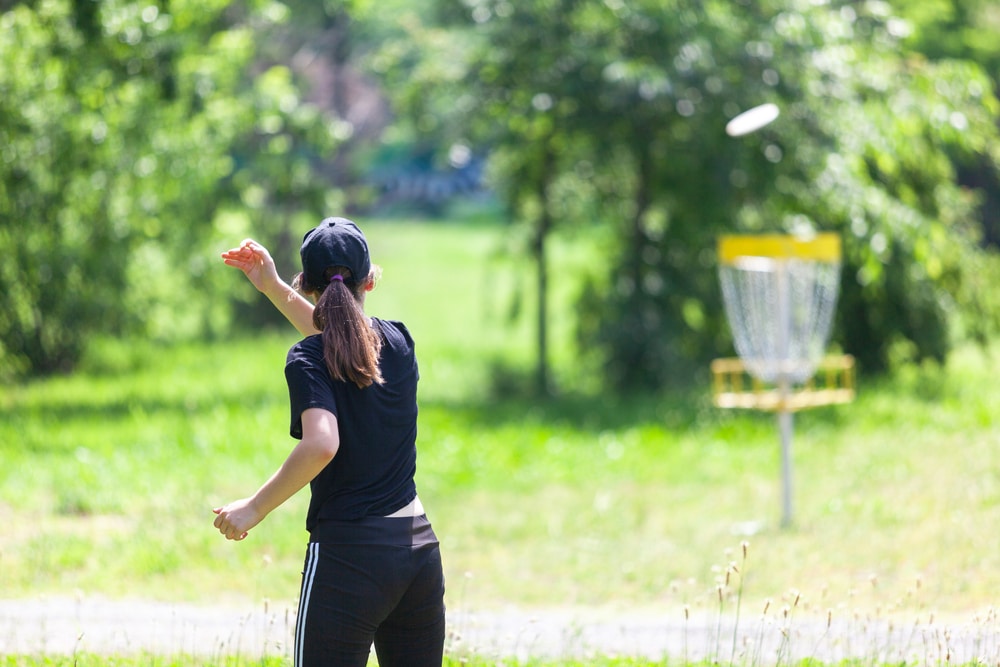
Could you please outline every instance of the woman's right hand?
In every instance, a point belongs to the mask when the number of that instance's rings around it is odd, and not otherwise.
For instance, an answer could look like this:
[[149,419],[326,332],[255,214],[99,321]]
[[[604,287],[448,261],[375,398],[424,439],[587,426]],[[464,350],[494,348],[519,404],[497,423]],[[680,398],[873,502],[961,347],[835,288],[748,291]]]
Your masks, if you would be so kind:
[[212,509],[216,516],[213,524],[226,539],[239,541],[246,538],[249,531],[263,520],[264,515],[259,512],[252,498],[248,498],[232,502],[222,507]]
[[222,258],[227,265],[235,267],[241,270],[255,287],[262,293],[267,293],[269,289],[281,283],[274,262],[267,249],[252,239],[245,239],[238,248],[233,248],[221,254]]

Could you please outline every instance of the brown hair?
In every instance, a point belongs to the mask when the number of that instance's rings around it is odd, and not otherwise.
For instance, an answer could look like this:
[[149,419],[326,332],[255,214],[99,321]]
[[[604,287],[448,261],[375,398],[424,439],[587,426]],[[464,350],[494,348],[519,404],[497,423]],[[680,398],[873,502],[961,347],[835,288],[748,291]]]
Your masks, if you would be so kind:
[[362,304],[362,297],[369,284],[375,282],[378,276],[378,267],[373,265],[369,275],[360,280],[355,280],[347,267],[333,266],[325,269],[324,276],[327,282],[324,286],[305,285],[301,274],[294,279],[293,286],[319,295],[313,314],[313,325],[322,332],[325,363],[333,379],[352,382],[362,389],[374,383],[379,384],[383,382],[379,366],[382,337],[369,323]]

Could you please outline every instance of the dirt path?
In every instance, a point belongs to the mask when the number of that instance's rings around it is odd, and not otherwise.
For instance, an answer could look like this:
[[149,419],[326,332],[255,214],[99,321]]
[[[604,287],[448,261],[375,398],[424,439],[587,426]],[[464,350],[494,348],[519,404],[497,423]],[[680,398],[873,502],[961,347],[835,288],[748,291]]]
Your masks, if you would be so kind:
[[[979,660],[998,664],[1000,637],[995,620],[948,627],[929,622],[908,624],[858,619],[843,622],[800,618],[792,622],[772,622],[768,619],[744,619],[736,626],[734,619],[708,614],[686,619],[683,610],[541,609],[507,609],[473,612],[449,611],[449,655],[469,654],[518,659],[612,655],[642,658],[717,659],[726,663],[762,665],[809,657],[831,662],[854,657],[886,663],[907,661],[922,664]],[[259,656],[290,655],[295,610],[288,608],[221,606],[211,607],[174,603],[111,600],[87,597],[0,601],[0,654],[136,653]]]

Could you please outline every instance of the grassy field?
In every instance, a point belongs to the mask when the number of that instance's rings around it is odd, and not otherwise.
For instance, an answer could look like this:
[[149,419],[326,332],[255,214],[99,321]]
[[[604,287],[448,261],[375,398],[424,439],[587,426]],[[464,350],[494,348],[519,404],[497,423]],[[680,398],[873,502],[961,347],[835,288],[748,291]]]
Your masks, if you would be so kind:
[[[292,663],[279,657],[268,657],[253,660],[233,658],[208,659],[185,656],[168,657],[151,655],[129,656],[111,656],[82,654],[76,656],[61,658],[37,659],[24,656],[0,656],[0,667],[248,667],[287,667]],[[586,661],[570,660],[561,661],[532,660],[527,662],[518,660],[507,660],[502,663],[504,667],[654,667],[663,663],[627,658],[598,658]],[[459,659],[447,658],[441,667],[490,667],[499,664],[495,661],[473,658]]]
[[[977,349],[960,349],[947,368],[905,368],[889,380],[864,383],[854,404],[798,414],[795,429],[795,524],[781,529],[778,432],[772,415],[716,410],[706,392],[620,399],[592,391],[596,380],[571,362],[573,275],[596,251],[582,242],[562,243],[554,257],[553,357],[563,394],[545,402],[498,394],[496,376],[530,368],[533,335],[530,320],[506,323],[520,286],[530,286],[531,267],[514,265],[502,229],[384,222],[367,228],[375,260],[385,268],[383,283],[368,299],[369,313],[406,320],[418,343],[422,371],[418,487],[443,544],[450,609],[589,606],[683,611],[716,608],[734,562],[739,564],[745,615],[798,598],[803,612],[849,616],[971,618],[994,605],[1000,585],[1000,432],[997,428],[1000,362]],[[292,332],[164,349],[146,341],[95,345],[81,374],[0,389],[0,590],[6,598],[72,593],[199,602],[272,600],[276,604],[293,604],[304,552],[304,493],[275,512],[242,543],[227,543],[212,529],[212,507],[252,492],[279,464],[290,447],[282,366],[286,349],[295,339]]]

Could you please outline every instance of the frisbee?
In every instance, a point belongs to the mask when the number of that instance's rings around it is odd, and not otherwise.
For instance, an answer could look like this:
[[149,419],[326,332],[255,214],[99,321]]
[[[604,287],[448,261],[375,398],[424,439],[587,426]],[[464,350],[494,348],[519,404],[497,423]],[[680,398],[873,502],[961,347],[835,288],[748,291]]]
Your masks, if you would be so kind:
[[738,137],[757,131],[777,119],[780,113],[779,108],[774,103],[765,103],[743,112],[732,118],[726,125],[726,131],[729,136]]

